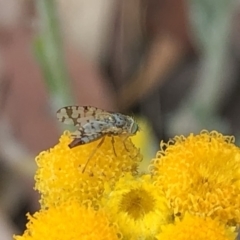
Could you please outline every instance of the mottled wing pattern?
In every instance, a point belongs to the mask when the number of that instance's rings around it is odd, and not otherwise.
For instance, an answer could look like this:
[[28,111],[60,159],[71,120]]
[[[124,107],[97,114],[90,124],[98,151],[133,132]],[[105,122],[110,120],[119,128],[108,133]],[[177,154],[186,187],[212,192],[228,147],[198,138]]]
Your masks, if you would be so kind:
[[74,132],[72,133],[72,137],[76,139],[81,139],[81,144],[85,144],[98,139],[107,133],[108,133],[108,130],[112,128],[111,127],[112,125],[103,121],[93,120],[91,120],[87,123],[82,127],[81,127]]
[[57,111],[57,116],[58,120],[66,124],[77,126],[82,126],[91,120],[95,120],[101,115],[107,115],[111,114],[101,109],[89,106],[68,106],[62,108]]
[[76,131],[72,134],[72,136],[74,139],[69,145],[70,148],[77,147],[75,146],[86,144],[99,139],[105,135],[102,133],[97,133],[90,135],[84,135],[84,132],[83,134],[79,133],[79,130],[78,130]]
[[104,121],[112,114],[110,113],[98,108],[87,106],[80,107],[78,106],[70,106],[61,108],[57,112],[57,116],[58,120],[66,124],[69,124],[80,127],[76,131],[71,134],[74,139],[69,145],[70,148],[76,147],[76,146],[85,144],[96,140],[100,138],[105,135],[106,131],[111,127],[111,123]]

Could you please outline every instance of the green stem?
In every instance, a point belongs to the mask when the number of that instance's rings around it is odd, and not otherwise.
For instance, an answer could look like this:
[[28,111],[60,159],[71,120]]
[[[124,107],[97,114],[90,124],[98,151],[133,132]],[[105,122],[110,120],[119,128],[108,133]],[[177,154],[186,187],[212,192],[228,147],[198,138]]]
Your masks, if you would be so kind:
[[68,105],[73,103],[73,98],[71,93],[69,77],[65,65],[60,32],[59,27],[55,2],[54,0],[38,0],[37,3],[38,12],[40,16],[40,20],[42,27],[40,35],[36,40],[34,45],[36,54],[40,63],[49,92],[51,96],[51,101],[53,109]]

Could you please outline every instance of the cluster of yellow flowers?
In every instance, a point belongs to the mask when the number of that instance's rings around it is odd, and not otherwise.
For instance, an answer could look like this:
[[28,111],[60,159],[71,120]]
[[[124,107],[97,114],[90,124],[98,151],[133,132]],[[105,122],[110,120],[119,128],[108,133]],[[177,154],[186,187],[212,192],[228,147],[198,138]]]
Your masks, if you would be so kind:
[[234,138],[230,136],[225,136],[217,132],[202,131],[199,135],[190,134],[188,137],[178,136],[165,143],[161,142],[159,150],[149,167],[149,173],[138,173],[137,169],[142,157],[139,151],[128,138],[124,143],[120,136],[116,136],[113,143],[111,137],[106,137],[103,144],[96,152],[83,172],[87,160],[91,153],[97,147],[98,141],[71,149],[67,146],[71,140],[70,133],[66,132],[62,135],[58,144],[47,151],[40,153],[36,160],[38,167],[35,177],[36,183],[36,188],[41,194],[41,209],[32,216],[28,215],[29,222],[25,231],[22,236],[14,236],[14,240],[77,240],[81,239],[86,240],[112,240],[116,239],[137,240],[144,239],[151,240],[168,240],[172,239],[179,240],[193,239],[198,240],[232,240],[237,239],[237,232],[240,222],[240,149],[234,143]]

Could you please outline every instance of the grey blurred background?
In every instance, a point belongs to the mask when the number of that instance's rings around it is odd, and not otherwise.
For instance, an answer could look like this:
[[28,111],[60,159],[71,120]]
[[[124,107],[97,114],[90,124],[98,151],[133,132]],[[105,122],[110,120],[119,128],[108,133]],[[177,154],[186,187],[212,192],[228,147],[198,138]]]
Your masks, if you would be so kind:
[[36,167],[34,158],[38,153],[56,144],[63,128],[56,120],[55,113],[59,107],[72,104],[95,106],[107,110],[133,114],[147,121],[148,129],[152,129],[152,139],[145,139],[151,149],[152,144],[158,147],[160,140],[167,140],[177,134],[196,133],[203,129],[217,130],[225,134],[233,134],[239,143],[240,127],[240,2],[228,0],[85,0],[36,0],[0,0],[0,240],[11,240],[13,233],[22,233],[26,223],[25,213],[37,211],[39,195],[33,190],[34,182],[33,178]]

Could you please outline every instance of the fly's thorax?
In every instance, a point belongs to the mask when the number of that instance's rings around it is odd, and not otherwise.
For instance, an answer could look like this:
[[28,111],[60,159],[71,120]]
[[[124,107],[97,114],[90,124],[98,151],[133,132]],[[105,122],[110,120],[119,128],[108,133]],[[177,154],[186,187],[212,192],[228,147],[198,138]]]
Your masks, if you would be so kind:
[[109,127],[106,132],[106,133],[110,133],[114,135],[118,135],[122,134],[133,135],[139,130],[139,128],[137,124],[132,117],[125,115],[119,114],[121,113],[115,113],[117,114],[112,114],[109,118],[109,120],[112,120],[107,123],[109,123]]

